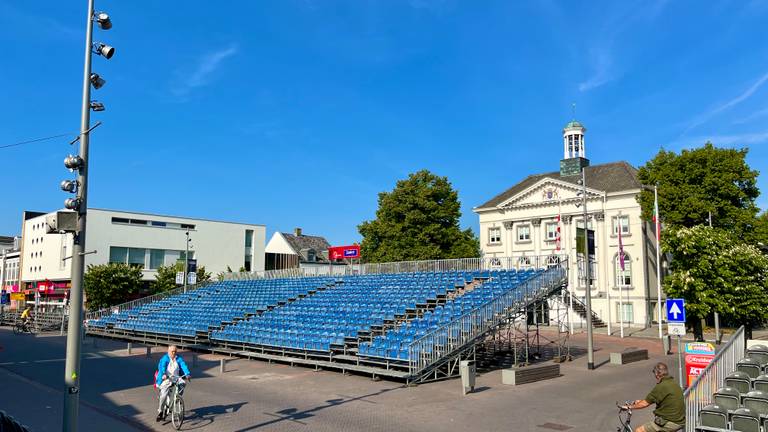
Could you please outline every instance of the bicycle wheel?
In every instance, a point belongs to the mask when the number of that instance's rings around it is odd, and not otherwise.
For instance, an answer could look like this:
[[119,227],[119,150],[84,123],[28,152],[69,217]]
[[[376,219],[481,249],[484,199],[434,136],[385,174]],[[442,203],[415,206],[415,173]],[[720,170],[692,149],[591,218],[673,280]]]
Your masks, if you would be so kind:
[[179,430],[184,420],[185,411],[183,399],[179,396],[177,396],[171,413],[171,417],[172,423],[176,430]]
[[13,331],[14,335],[17,335],[21,333],[22,329],[20,324],[16,323],[13,327]]

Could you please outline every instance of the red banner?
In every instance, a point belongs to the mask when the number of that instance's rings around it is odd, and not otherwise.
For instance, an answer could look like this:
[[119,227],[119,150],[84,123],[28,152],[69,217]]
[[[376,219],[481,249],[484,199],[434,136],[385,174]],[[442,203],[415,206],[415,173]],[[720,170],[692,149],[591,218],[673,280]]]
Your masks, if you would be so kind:
[[329,253],[329,259],[333,261],[345,259],[360,259],[360,245],[351,245],[349,246],[343,246],[331,247],[328,249]]

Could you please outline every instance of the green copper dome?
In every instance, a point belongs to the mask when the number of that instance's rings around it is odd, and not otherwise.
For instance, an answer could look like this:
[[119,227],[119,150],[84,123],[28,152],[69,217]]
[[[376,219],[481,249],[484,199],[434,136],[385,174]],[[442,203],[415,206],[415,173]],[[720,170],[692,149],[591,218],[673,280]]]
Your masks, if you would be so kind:
[[565,129],[574,128],[584,128],[584,126],[579,122],[575,120],[569,122],[565,125]]

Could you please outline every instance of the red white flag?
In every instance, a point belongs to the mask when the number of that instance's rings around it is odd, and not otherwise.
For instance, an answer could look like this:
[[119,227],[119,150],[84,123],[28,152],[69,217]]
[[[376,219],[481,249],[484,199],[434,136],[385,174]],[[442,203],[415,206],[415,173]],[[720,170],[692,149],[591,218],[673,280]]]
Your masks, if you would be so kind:
[[557,226],[556,229],[556,250],[559,251],[561,250],[561,228],[560,224],[561,220],[561,216],[558,212],[558,214],[556,217]]
[[620,263],[620,267],[623,272],[625,270],[624,255],[622,236],[622,217],[620,214],[617,218],[618,230],[618,241],[619,251],[618,258]]

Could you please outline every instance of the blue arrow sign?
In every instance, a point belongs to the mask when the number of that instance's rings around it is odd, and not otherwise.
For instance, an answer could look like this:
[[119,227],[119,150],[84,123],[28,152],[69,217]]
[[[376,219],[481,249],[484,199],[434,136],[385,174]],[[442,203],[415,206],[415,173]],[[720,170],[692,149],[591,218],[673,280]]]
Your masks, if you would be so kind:
[[685,304],[684,299],[667,299],[666,302],[667,317],[667,321],[671,323],[685,323]]

